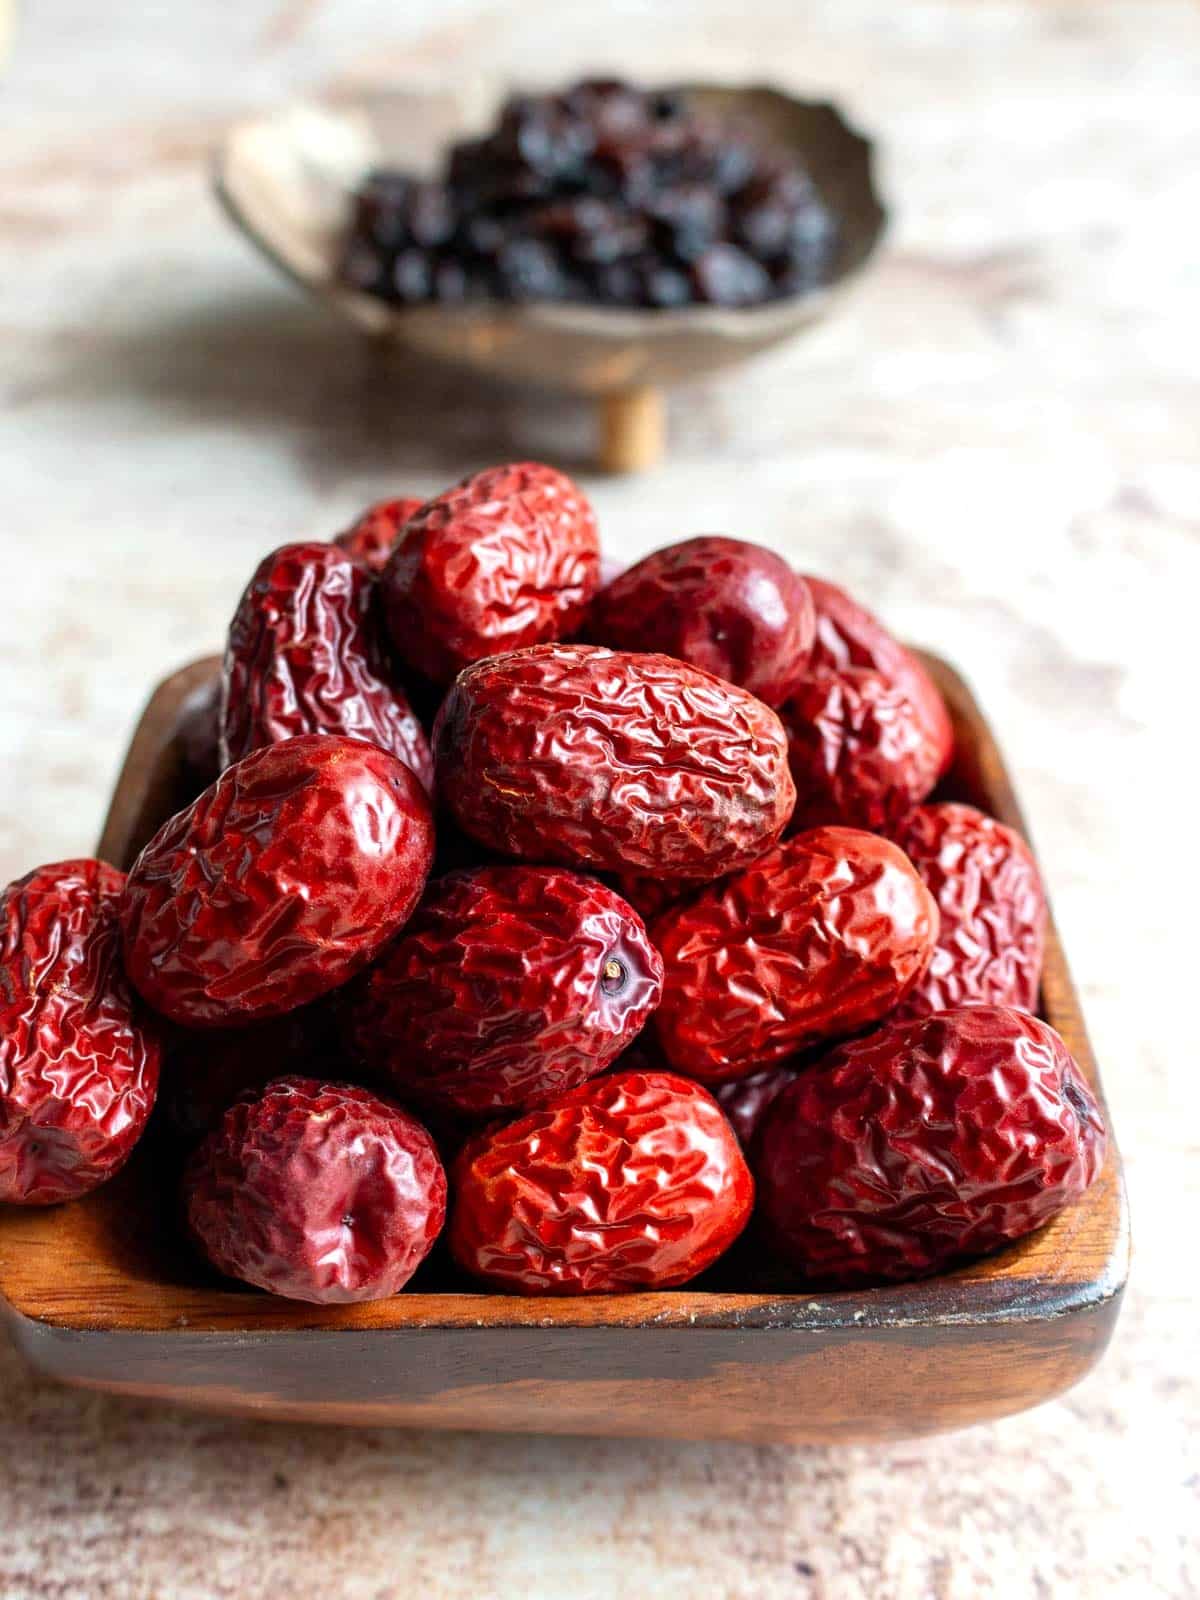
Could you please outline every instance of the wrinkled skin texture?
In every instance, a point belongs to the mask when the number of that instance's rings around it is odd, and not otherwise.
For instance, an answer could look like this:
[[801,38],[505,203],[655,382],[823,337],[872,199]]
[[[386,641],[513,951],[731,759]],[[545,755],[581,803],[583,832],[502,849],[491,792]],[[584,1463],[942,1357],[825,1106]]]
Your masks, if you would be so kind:
[[356,1055],[386,1074],[400,1097],[479,1115],[520,1108],[574,1087],[603,1070],[637,1034],[660,998],[663,966],[634,910],[604,884],[559,869],[504,866],[455,873],[433,884],[410,924],[361,981],[351,1010],[350,1029]]
[[162,1051],[159,1025],[142,1010],[121,968],[117,910],[125,876],[96,859],[76,859],[43,866],[8,886],[0,897],[0,1202],[46,1205],[73,1199],[94,1189],[123,1165],[144,1129],[154,1103]]
[[782,1090],[795,1080],[797,1072],[790,1067],[781,1066],[715,1085],[712,1091],[734,1130],[742,1149],[749,1153],[766,1112]]
[[710,1083],[747,1076],[817,1043],[853,1033],[881,1020],[907,996],[929,964],[938,932],[938,908],[910,862],[895,845],[878,836],[845,828],[821,828],[797,835],[742,872],[658,920],[651,935],[663,958],[666,981],[654,1026],[671,1067]]
[[359,1087],[293,1076],[283,1078],[230,1107],[217,1130],[196,1150],[184,1174],[186,1223],[204,1253],[219,1271],[272,1293],[317,1304],[342,1304],[385,1298],[401,1290],[430,1251],[444,1223],[447,1181],[432,1138],[419,1122],[397,1106]]
[[730,1126],[711,1097],[697,1085],[666,1073],[625,1072],[601,1077],[467,1144],[453,1170],[454,1203],[448,1237],[455,1260],[468,1272],[502,1289],[523,1294],[573,1294],[665,1287],[686,1282],[706,1268],[732,1244],[748,1220],[753,1203],[753,1181]]
[[852,666],[877,672],[888,684],[911,699],[937,757],[936,767],[939,777],[948,769],[953,753],[954,736],[949,714],[941,693],[920,661],[884,627],[876,617],[836,585],[810,575],[805,576],[815,606],[816,632],[809,665],[812,672],[839,671]]
[[916,807],[895,836],[939,904],[940,933],[930,966],[904,1004],[904,1015],[917,1016],[967,1003],[1006,1005],[1032,1011],[1037,1005],[1045,946],[1047,907],[1039,870],[1027,843],[1011,829],[969,805],[948,803]]
[[374,583],[366,570],[330,543],[286,544],[264,558],[243,595],[230,627],[223,669],[221,717],[221,760],[224,767],[258,748],[307,733],[338,734],[378,745],[410,766],[427,789],[433,788],[432,757],[424,731],[402,690],[387,682],[385,664],[373,638],[371,608]]
[[781,1093],[767,1112],[758,1143],[756,1166],[764,1234],[777,1255],[807,1278],[844,1284],[914,1278],[941,1270],[956,1261],[988,1252],[1039,1227],[1087,1190],[1102,1166],[1106,1142],[1102,1112],[1062,1039],[1045,1023],[1009,1008],[979,1006],[944,1011],[916,1021],[891,1023],[867,1038],[842,1046]]
[[381,501],[370,506],[359,518],[331,542],[368,571],[375,573],[382,571],[406,524],[424,503],[420,498],[408,497]]
[[124,959],[130,978],[148,1003],[178,1024],[194,1027],[234,1027],[294,1010],[352,978],[404,924],[421,894],[433,857],[433,821],[427,796],[410,769],[391,755],[355,740],[311,735],[266,747],[230,768],[186,809],[167,821],[141,853],[129,874],[121,907]]
[[849,668],[839,672],[824,672],[806,677],[779,712],[789,739],[789,761],[798,796],[792,824],[800,828],[835,823],[876,831],[890,831],[911,808],[929,794],[938,779],[942,755],[908,695],[866,669]]
[[793,692],[805,670],[814,639],[815,615],[807,585],[776,553],[755,544],[720,536],[701,536],[660,549],[620,575],[594,597],[586,629],[593,642],[624,650],[658,652],[687,662],[742,687],[769,705],[777,706]]
[[579,488],[564,475],[534,462],[483,471],[425,505],[408,523],[380,578],[387,626],[397,655],[410,667],[439,683],[449,683],[464,666],[487,656],[567,636],[576,630],[599,581],[599,542],[594,514]]
[[462,673],[446,697],[433,732],[440,794],[465,831],[492,848],[524,859],[676,878],[711,879],[749,862],[779,837],[796,799],[786,760],[786,736],[774,712],[736,687],[664,656],[621,653],[584,645],[541,646],[481,662]]

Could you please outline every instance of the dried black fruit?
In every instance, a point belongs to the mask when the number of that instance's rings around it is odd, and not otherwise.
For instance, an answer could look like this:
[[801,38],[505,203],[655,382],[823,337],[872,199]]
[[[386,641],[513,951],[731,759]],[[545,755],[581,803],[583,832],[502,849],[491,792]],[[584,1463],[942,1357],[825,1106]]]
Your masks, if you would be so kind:
[[644,91],[617,79],[584,79],[558,93],[513,95],[505,103],[491,133],[450,147],[440,177],[425,180],[392,169],[371,172],[358,195],[340,269],[342,280],[354,288],[404,305],[433,301],[450,304],[483,297],[511,301],[591,301],[609,305],[671,308],[693,301],[740,307],[810,290],[829,279],[838,258],[839,226],[805,171],[790,157],[766,145],[762,133],[697,110],[679,90]]

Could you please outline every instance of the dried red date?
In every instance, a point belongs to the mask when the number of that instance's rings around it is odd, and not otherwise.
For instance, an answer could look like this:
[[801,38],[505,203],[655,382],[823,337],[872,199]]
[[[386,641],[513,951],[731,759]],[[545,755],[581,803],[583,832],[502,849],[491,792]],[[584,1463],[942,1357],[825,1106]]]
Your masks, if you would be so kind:
[[230,628],[223,670],[221,722],[222,763],[226,766],[258,748],[306,733],[338,734],[371,742],[407,763],[427,788],[432,788],[432,760],[426,736],[404,693],[386,680],[384,663],[371,631],[372,580],[365,570],[332,544],[286,544],[263,560],[242,597]]
[[121,907],[125,965],[134,984],[151,1006],[185,1027],[232,1027],[291,1011],[347,981],[399,930],[417,902],[433,859],[433,827],[428,798],[410,769],[388,753],[357,741],[310,734],[258,750],[228,770],[188,807],[167,822],[141,852],[129,875]]
[[333,540],[333,544],[370,572],[380,572],[385,565],[406,524],[425,502],[419,498],[409,497],[381,501],[370,506],[356,521]]
[[658,920],[651,933],[664,961],[664,990],[654,1024],[667,1059],[675,1069],[712,1082],[747,1076],[825,1039],[848,1035],[882,1019],[906,997],[929,964],[938,931],[937,906],[911,864],[895,845],[875,835],[844,828],[819,828],[795,836],[745,870]]
[[768,1069],[743,1078],[715,1084],[712,1091],[734,1130],[744,1151],[750,1151],[758,1129],[767,1110],[777,1097],[798,1075],[793,1068],[782,1066]]
[[0,1201],[31,1205],[50,1205],[86,1194],[114,1173],[128,1158],[150,1115],[159,1076],[161,1044],[158,1022],[143,1012],[121,968],[117,910],[125,876],[96,859],[75,859],[40,867],[7,887],[0,897]]
[[942,756],[909,696],[876,673],[862,668],[808,675],[779,712],[789,739],[789,761],[798,796],[792,823],[800,828],[835,823],[887,832],[914,806],[928,795],[937,781]]
[[535,463],[523,463],[482,472],[427,504],[410,520],[381,577],[385,616],[395,650],[408,666],[443,684],[470,662],[501,652],[563,637],[575,630],[599,581],[599,544],[594,515],[581,492],[567,476]]
[[464,830],[491,847],[522,858],[681,878],[712,879],[751,860],[779,836],[795,804],[784,731],[775,713],[742,690],[666,656],[628,654],[583,645],[549,645],[518,651],[478,663],[461,674],[446,697],[433,732],[440,792]]
[[400,1096],[477,1115],[523,1107],[575,1086],[603,1070],[636,1035],[659,1000],[663,966],[634,910],[604,884],[558,869],[502,866],[455,873],[433,884],[409,925],[364,977],[351,1007],[350,1030],[357,1055],[387,1076]]
[[810,662],[811,671],[838,671],[853,667],[873,671],[911,700],[937,754],[937,771],[939,776],[948,768],[953,752],[953,729],[943,697],[921,662],[885,628],[874,615],[851,598],[842,588],[807,574],[806,579],[815,605],[816,631]]
[[806,667],[814,636],[814,607],[806,583],[777,554],[761,546],[727,537],[703,536],[667,546],[631,567],[598,593],[590,609],[587,630],[594,642],[623,650],[654,651],[683,660],[742,687],[769,705],[777,706],[793,692]]
[[838,1048],[779,1095],[763,1120],[755,1163],[766,1236],[777,1255],[807,1277],[841,1283],[914,1278],[991,1250],[1040,1226],[1086,1190],[1102,1166],[1106,1139],[1101,1109],[1061,1038],[1047,1024],[1011,1008],[980,1006],[944,1011],[920,1020],[888,1024],[873,1035]]
[[448,1236],[453,1256],[466,1271],[500,1288],[523,1294],[572,1294],[670,1286],[694,1278],[730,1246],[747,1223],[753,1203],[753,1181],[730,1126],[712,1098],[698,1085],[665,1073],[620,1072],[593,1080],[515,1121],[472,1140],[458,1158],[453,1173],[455,1200]]
[[938,902],[942,927],[930,966],[904,1004],[904,1014],[914,1016],[973,1002],[1033,1010],[1037,1002],[1044,953],[1047,911],[1039,870],[1027,843],[1011,829],[968,804],[937,804],[915,808],[895,836]]
[[190,1161],[183,1180],[187,1222],[201,1248],[217,1270],[272,1293],[316,1304],[342,1304],[383,1298],[399,1292],[428,1253],[444,1223],[446,1180],[433,1140],[421,1124],[397,1106],[361,1088],[292,1076],[236,1103]]

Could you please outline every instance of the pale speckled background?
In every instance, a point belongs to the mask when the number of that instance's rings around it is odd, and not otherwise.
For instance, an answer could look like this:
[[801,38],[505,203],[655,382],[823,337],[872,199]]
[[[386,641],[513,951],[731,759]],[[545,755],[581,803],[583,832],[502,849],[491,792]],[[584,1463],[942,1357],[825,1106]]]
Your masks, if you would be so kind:
[[1200,9],[1195,4],[861,0],[585,4],[248,0],[233,6],[29,0],[0,92],[0,520],[5,604],[0,632],[0,879],[92,843],[131,722],[152,680],[213,646],[257,553],[287,538],[328,535],[369,497],[427,489],[519,450],[574,464],[587,452],[588,418],[549,399],[473,393],[458,377],[376,367],[333,325],[272,278],[222,223],[205,193],[205,154],[228,118],[297,90],[373,76],[524,75],[606,64],[655,75],[775,76],[837,96],[887,143],[886,180],[898,215],[887,258],[843,318],[723,384],[676,396],[670,464],[642,482],[585,480],[620,554],[705,528],[743,533],[854,585],[911,638],[933,642],[967,668],[1016,766],[1089,1014],[1128,1164],[1137,1252],[1130,1296],[1109,1358],[1077,1391],[1038,1412],[956,1436],[880,1450],[807,1450],[315,1429],[235,1423],[69,1393],[30,1379],[0,1337],[0,1593],[13,1597],[618,1595],[884,1600],[1191,1595],[1200,1590],[1196,1269],[1197,1136],[1193,812],[1184,741],[1195,736],[1195,609],[1200,590]]

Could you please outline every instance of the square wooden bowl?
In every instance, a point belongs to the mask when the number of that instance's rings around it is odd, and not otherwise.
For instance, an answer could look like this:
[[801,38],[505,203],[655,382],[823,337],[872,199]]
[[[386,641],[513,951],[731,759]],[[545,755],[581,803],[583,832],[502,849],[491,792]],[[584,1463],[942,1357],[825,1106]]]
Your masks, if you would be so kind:
[[[1026,1241],[954,1273],[910,1285],[834,1294],[747,1293],[692,1287],[654,1293],[558,1300],[416,1289],[370,1305],[322,1308],[279,1300],[206,1277],[175,1236],[174,1175],[148,1140],[115,1181],[72,1206],[0,1211],[0,1291],[12,1336],[34,1367],[67,1383],[231,1413],[347,1424],[826,1442],[897,1438],[948,1429],[1018,1411],[1066,1390],[1098,1360],[1113,1330],[1127,1274],[1129,1247],[1126,1201],[1115,1140],[1099,1180],[1082,1200]],[[157,689],[142,716],[117,785],[98,854],[124,869],[164,818],[189,799],[178,733],[181,716],[218,670],[211,658],[176,672]],[[960,752],[944,794],[970,801],[1024,832],[1023,820],[993,735],[964,681],[944,661],[925,656],[954,716]],[[1057,931],[1050,926],[1041,1013],[1061,1033],[1099,1094],[1098,1073]]]

